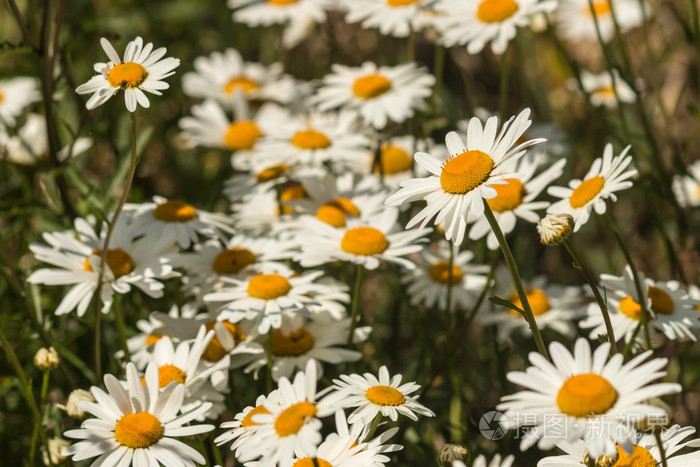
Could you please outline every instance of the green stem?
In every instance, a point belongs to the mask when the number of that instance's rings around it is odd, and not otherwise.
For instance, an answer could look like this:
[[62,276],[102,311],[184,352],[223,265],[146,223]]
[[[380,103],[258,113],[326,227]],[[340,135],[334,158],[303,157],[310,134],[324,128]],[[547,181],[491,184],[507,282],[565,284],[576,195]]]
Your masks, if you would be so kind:
[[632,335],[631,336],[629,341],[626,345],[623,351],[623,359],[625,359],[626,360],[628,355],[632,348],[640,329],[642,326],[642,322],[640,321],[635,328]]
[[436,43],[434,52],[433,71],[436,81],[434,91],[434,95],[439,101],[439,95],[442,87],[442,83],[444,75],[445,63],[445,47],[437,44]]
[[501,120],[505,122],[508,102],[509,76],[509,70],[507,60],[507,50],[500,56],[500,79],[499,102],[499,115]]
[[268,332],[267,340],[266,353],[267,364],[266,381],[266,388],[268,393],[272,392],[273,386],[272,372],[273,356],[272,352],[273,338],[273,329],[271,328]]
[[214,456],[214,460],[216,465],[223,466],[224,464],[219,447],[214,443],[214,438],[210,437],[211,450],[212,450]]
[[455,251],[456,247],[450,243],[449,244],[450,251],[448,263],[448,278],[446,296],[446,313],[448,320],[454,322],[451,317],[452,294],[453,288],[453,270]]
[[667,461],[665,451],[661,437],[661,435],[660,431],[656,430],[655,429],[654,433],[659,451],[661,459],[661,462],[663,467],[667,467]]
[[364,274],[364,267],[361,263],[356,266],[356,274],[351,307],[351,311],[350,328],[347,340],[348,347],[352,346],[354,337],[354,333],[356,326],[361,299],[361,291]]
[[126,363],[131,362],[131,357],[130,352],[128,348],[126,336],[125,328],[121,306],[121,301],[118,297],[114,301],[113,306],[117,328],[122,349],[123,349]]
[[525,317],[530,327],[538,350],[545,358],[550,359],[528,300],[514,258],[503,233],[488,203],[484,202],[484,213],[489,224],[497,239],[506,261],[524,311]]
[[616,341],[606,302],[601,295],[597,282],[590,271],[586,266],[571,242],[565,238],[563,244],[573,259],[576,265],[583,273],[586,280],[591,288],[597,302],[599,306],[604,320],[609,341],[611,346],[610,351],[610,355],[612,356],[617,352]]
[[380,422],[382,418],[382,413],[378,412],[375,417],[369,430],[368,433],[363,441],[363,442],[367,442],[371,440],[378,427]]

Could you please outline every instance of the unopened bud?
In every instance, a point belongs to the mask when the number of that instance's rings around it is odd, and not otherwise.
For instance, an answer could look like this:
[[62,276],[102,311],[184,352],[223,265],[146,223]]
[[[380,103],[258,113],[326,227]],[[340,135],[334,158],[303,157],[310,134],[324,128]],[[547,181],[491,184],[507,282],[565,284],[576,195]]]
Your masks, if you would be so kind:
[[445,445],[440,454],[439,459],[440,464],[444,467],[458,467],[463,462],[467,460],[468,456],[468,452],[466,448],[460,445],[452,444]]
[[52,370],[58,366],[59,362],[59,358],[58,354],[54,348],[50,347],[49,349],[43,348],[38,350],[34,357],[34,365],[42,371],[48,371]]
[[52,438],[48,440],[48,453],[42,447],[42,458],[45,465],[57,465],[67,460],[68,456],[63,456],[62,452],[72,444],[68,441],[61,438]]
[[568,214],[549,214],[538,221],[537,230],[540,235],[541,243],[550,246],[554,246],[563,242],[570,234],[574,227],[574,217]]
[[76,419],[83,419],[86,415],[84,411],[80,407],[80,402],[84,401],[95,402],[93,395],[88,391],[81,389],[77,389],[72,391],[67,400],[66,405],[64,408],[70,417]]

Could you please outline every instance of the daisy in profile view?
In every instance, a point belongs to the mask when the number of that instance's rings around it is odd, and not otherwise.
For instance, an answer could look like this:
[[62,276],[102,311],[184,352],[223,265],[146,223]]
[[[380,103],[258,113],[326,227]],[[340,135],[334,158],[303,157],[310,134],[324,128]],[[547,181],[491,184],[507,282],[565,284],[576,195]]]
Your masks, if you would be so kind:
[[168,89],[169,85],[162,80],[174,74],[174,69],[180,65],[179,59],[170,57],[163,58],[166,52],[164,47],[153,50],[153,44],[149,43],[144,46],[142,38],[139,37],[128,43],[122,61],[114,48],[108,40],[103,37],[99,42],[110,60],[105,63],[99,62],[94,65],[94,69],[98,74],[94,76],[87,82],[79,86],[75,91],[79,94],[92,94],[86,104],[87,109],[91,110],[105,103],[120,90],[124,90],[125,104],[129,112],[134,112],[138,104],[145,108],[149,107],[150,103],[143,90],[156,95],[161,95],[161,90]]
[[542,139],[535,139],[516,144],[531,124],[529,109],[524,109],[519,115],[508,120],[498,133],[498,117],[490,117],[483,127],[479,117],[473,117],[468,124],[466,145],[457,132],[449,132],[446,137],[446,145],[450,155],[445,162],[424,152],[417,152],[414,157],[416,162],[429,171],[431,175],[426,178],[413,178],[401,182],[401,189],[389,197],[385,203],[390,206],[397,206],[404,203],[424,199],[428,204],[405,227],[410,228],[420,223],[423,228],[435,217],[435,225],[445,222],[445,237],[456,245],[462,244],[468,220],[480,217],[484,212],[484,199],[494,198],[499,194],[493,185],[508,184],[507,179],[520,178],[517,174],[504,169],[513,168],[510,164],[504,167],[504,162],[518,159],[525,154],[527,147],[546,141]]

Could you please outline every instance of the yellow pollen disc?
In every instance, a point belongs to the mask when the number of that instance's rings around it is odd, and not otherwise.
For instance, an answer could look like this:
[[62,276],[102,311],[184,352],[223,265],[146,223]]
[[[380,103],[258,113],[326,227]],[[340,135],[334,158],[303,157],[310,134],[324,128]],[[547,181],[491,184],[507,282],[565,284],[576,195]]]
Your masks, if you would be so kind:
[[2,102],[4,98],[4,95],[2,91],[0,91],[0,102]]
[[239,247],[234,247],[234,248],[221,251],[214,260],[213,265],[213,269],[219,274],[225,275],[228,274],[232,275],[237,274],[244,268],[251,264],[253,264],[257,259],[256,255],[247,249]]
[[364,99],[370,99],[382,95],[390,89],[392,85],[390,80],[383,76],[378,74],[371,74],[358,78],[354,83],[352,89],[353,93],[358,97]]
[[[225,349],[215,334],[202,354],[202,359],[212,362],[216,362],[222,359],[227,354],[229,350]],[[234,341],[234,346],[246,339],[246,335],[237,324],[227,321],[221,321],[222,324],[230,334]],[[205,325],[207,332],[213,329],[218,321],[210,321]]]
[[170,383],[174,381],[180,384],[184,384],[186,379],[186,373],[175,365],[168,364],[159,367],[159,387],[163,388],[170,384]]
[[357,227],[346,231],[341,241],[341,248],[346,252],[357,255],[367,256],[382,253],[388,248],[389,244],[386,238],[382,232],[372,227]]
[[356,217],[360,215],[360,212],[356,205],[348,198],[337,198],[320,206],[315,216],[320,220],[335,227],[344,227],[346,224],[346,216],[352,216]]
[[281,192],[280,197],[280,201],[290,201],[307,197],[307,195],[303,188],[301,184],[297,183],[294,183],[288,186]]
[[602,189],[604,187],[605,179],[600,176],[595,176],[585,180],[575,189],[570,197],[570,204],[572,208],[579,208],[584,206],[592,200]]
[[525,194],[524,186],[520,180],[516,179],[505,179],[509,184],[495,184],[491,186],[497,191],[497,195],[495,198],[487,199],[486,201],[494,212],[503,212],[512,210],[519,206],[522,202]]
[[598,415],[606,413],[615,403],[617,399],[617,393],[614,387],[603,377],[597,374],[592,373],[575,375],[567,379],[559,390],[557,396],[557,404],[560,410],[565,414],[577,417],[586,417],[590,415]]
[[237,89],[241,89],[245,95],[260,87],[258,83],[243,76],[233,78],[224,85],[224,91],[229,95],[234,93]]
[[[298,460],[294,463],[292,467],[314,467],[315,465],[313,459],[308,457],[306,457]],[[317,467],[333,467],[332,464],[325,460],[320,458],[316,458]]]
[[[387,146],[383,148],[380,156],[382,172],[386,175],[399,173],[409,170],[413,167],[413,158],[403,149],[397,146]],[[380,167],[374,166],[374,173],[380,173]]]
[[284,5],[296,3],[299,0],[267,0],[268,3],[276,5]]
[[440,179],[441,186],[446,192],[454,194],[465,194],[472,190],[487,180],[492,170],[494,165],[493,161],[489,155],[477,150],[472,151],[467,151],[456,156],[452,156],[443,164]]
[[134,88],[142,84],[148,75],[148,73],[142,65],[131,62],[127,62],[129,63],[117,64],[107,73],[107,79],[111,86],[115,87]]
[[622,313],[635,320],[641,320],[642,312],[641,306],[630,296],[627,296],[622,299],[619,304],[619,311]]
[[[130,255],[120,248],[113,249],[109,249],[106,256],[106,262],[116,279],[132,272],[135,265],[133,260]],[[88,256],[84,263],[84,270],[89,271],[94,271],[91,265]],[[96,256],[101,257],[102,253],[102,249],[97,249],[92,252],[90,256]]]
[[[437,282],[445,284],[449,284],[449,261],[442,260],[430,266],[428,272],[432,279]],[[463,276],[461,269],[457,266],[453,264],[452,269],[452,285],[461,283]]]
[[162,425],[158,419],[153,415],[147,412],[139,412],[132,414],[127,414],[121,417],[116,424],[114,434],[116,441],[122,445],[134,449],[141,449],[146,448],[154,444],[163,436],[164,430]]
[[295,404],[294,404],[281,412],[275,421],[274,426],[276,432],[280,437],[284,437],[298,433],[300,431],[308,417],[314,417],[318,411],[314,404],[307,402],[300,402]]
[[316,131],[312,129],[307,129],[296,133],[291,139],[291,143],[295,146],[302,149],[309,149],[313,150],[326,148],[331,145],[331,141],[324,133]]
[[187,222],[197,218],[197,212],[194,207],[184,202],[175,200],[170,200],[160,204],[154,209],[153,214],[155,218],[165,222]]
[[274,330],[272,337],[272,351],[274,355],[281,356],[296,356],[304,354],[314,347],[315,341],[314,336],[303,326],[287,335],[280,330]]
[[390,386],[380,385],[378,386],[374,386],[368,389],[365,395],[368,400],[374,404],[382,406],[399,406],[405,402],[405,398],[403,394],[395,388]]
[[481,22],[491,23],[502,22],[516,13],[520,6],[513,0],[482,0],[477,10],[477,17]]
[[271,413],[262,405],[259,405],[254,408],[245,416],[241,422],[241,426],[246,427],[256,426],[260,424],[253,421],[252,422],[252,418],[256,415],[261,414],[267,414]]
[[594,15],[597,17],[604,15],[610,14],[611,10],[611,6],[609,0],[604,0],[600,1],[593,1],[593,14],[591,12],[590,5],[586,2],[585,9],[586,14],[590,17]]
[[613,99],[615,95],[615,91],[613,87],[610,86],[601,88],[595,90],[594,93],[601,96],[602,97]]
[[159,333],[150,333],[146,338],[146,344],[149,348],[150,347],[156,344],[164,335]]
[[262,134],[259,128],[253,121],[247,120],[235,121],[230,124],[224,136],[224,142],[227,148],[231,150],[248,150],[252,148],[257,140],[262,136]]
[[[541,289],[537,288],[535,289],[527,289],[525,290],[527,298],[533,313],[536,316],[545,313],[550,310],[550,305],[547,294]],[[522,310],[524,309],[522,304],[516,291],[511,297],[510,302]],[[518,316],[522,316],[517,311],[511,310],[512,313]]]
[[412,4],[416,3],[421,0],[387,0],[387,5],[394,7],[398,7]]
[[266,168],[255,175],[257,183],[261,183],[273,180],[280,177],[283,173],[287,171],[289,167],[283,164],[282,165],[278,165]]
[[670,295],[665,291],[659,288],[652,286],[649,287],[648,295],[651,300],[651,307],[654,312],[658,314],[672,314],[675,308],[674,303]]
[[652,454],[644,448],[638,445],[634,446],[632,454],[628,455],[618,444],[617,448],[619,456],[617,462],[613,465],[616,467],[654,467],[658,465]]
[[261,274],[250,279],[247,290],[250,296],[256,298],[266,300],[274,299],[287,294],[291,289],[291,285],[285,277],[277,274]]

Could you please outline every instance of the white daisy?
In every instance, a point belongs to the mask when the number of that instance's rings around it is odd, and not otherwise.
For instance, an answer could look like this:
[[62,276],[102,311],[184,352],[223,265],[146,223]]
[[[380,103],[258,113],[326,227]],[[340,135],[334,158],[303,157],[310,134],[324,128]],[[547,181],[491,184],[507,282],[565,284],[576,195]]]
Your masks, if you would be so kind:
[[[473,462],[472,467],[510,467],[513,465],[515,458],[512,454],[504,458],[501,457],[500,454],[496,454],[489,462],[483,454],[477,457]],[[460,461],[453,464],[453,467],[466,467],[466,464]]]
[[645,417],[667,415],[663,409],[644,403],[649,399],[681,391],[681,386],[674,383],[649,384],[667,373],[661,369],[667,364],[667,359],[655,359],[645,362],[653,352],[646,351],[624,364],[622,354],[616,354],[608,360],[610,343],[603,343],[592,353],[588,341],[580,337],[576,342],[573,356],[561,343],[555,342],[549,346],[552,364],[540,354],[532,352],[528,355],[532,366],[525,372],[516,371],[507,373],[507,379],[527,389],[502,398],[497,410],[505,411],[508,426],[513,428],[525,425],[529,427],[520,444],[521,450],[525,450],[539,440],[538,447],[544,450],[550,449],[560,440],[574,441],[582,438],[591,456],[597,458],[601,455],[616,452],[615,444],[619,443],[627,452],[632,450],[635,434],[633,423]]
[[634,90],[621,78],[617,69],[612,69],[612,77],[607,70],[599,74],[594,74],[584,70],[581,71],[581,84],[585,92],[589,95],[591,104],[596,107],[604,106],[609,109],[616,109],[618,106],[617,98],[622,103],[630,103],[635,102],[636,98]]
[[537,0],[441,0],[436,3],[435,9],[444,15],[435,20],[439,25],[440,36],[439,41],[447,47],[466,44],[469,54],[479,53],[490,40],[493,54],[503,54],[506,50],[509,41],[515,37],[517,28],[529,25],[534,15],[552,12],[557,6],[557,2],[553,0],[538,1]]
[[327,398],[342,407],[357,407],[348,418],[350,424],[371,425],[379,412],[384,417],[388,417],[393,421],[397,421],[399,413],[415,421],[419,420],[417,415],[432,417],[436,415],[417,401],[418,395],[410,396],[421,387],[413,382],[401,384],[402,375],[395,375],[391,378],[386,366],[381,366],[377,378],[372,373],[344,375],[340,375],[340,379],[333,380],[336,391]]
[[615,192],[632,187],[633,183],[630,179],[638,173],[635,169],[625,171],[632,161],[632,156],[627,154],[631,146],[627,146],[619,155],[613,156],[613,144],[607,143],[604,149],[603,156],[595,160],[583,180],[576,179],[569,182],[569,188],[555,186],[551,186],[547,189],[547,193],[562,199],[554,203],[547,209],[547,213],[560,214],[569,214],[573,216],[575,223],[574,232],[578,231],[588,220],[593,209],[599,214],[606,213],[606,199],[617,200]]
[[139,37],[128,43],[124,55],[123,63],[116,51],[107,39],[101,38],[100,42],[102,47],[110,60],[106,63],[99,62],[94,65],[94,70],[99,74],[92,77],[88,82],[81,85],[75,90],[79,94],[92,94],[86,105],[87,109],[91,110],[103,104],[120,90],[124,90],[126,108],[131,112],[136,111],[137,103],[146,108],[150,107],[150,103],[143,90],[161,96],[161,90],[168,89],[169,85],[162,80],[174,74],[174,69],[178,67],[180,63],[179,59],[169,57],[162,59],[166,52],[166,48],[153,49],[153,44],[149,43],[144,46],[142,38]]
[[[289,222],[293,209],[289,206],[283,204],[280,208],[277,191],[261,186],[260,189],[255,189],[242,201],[231,199],[232,203],[231,208],[233,212],[234,225],[238,232],[253,236],[258,235],[269,235],[272,229],[280,230],[285,223]],[[301,198],[304,190],[288,190],[285,201]],[[284,166],[273,166],[267,173],[271,174],[286,171],[290,168]]]
[[700,159],[688,166],[688,175],[675,175],[673,182],[673,190],[677,200],[680,205],[694,207],[700,205]]
[[228,7],[234,9],[233,18],[234,22],[241,22],[253,27],[262,26],[268,26],[274,24],[285,24],[310,18],[319,24],[326,21],[326,10],[332,6],[332,0],[266,0],[262,1],[252,0],[227,0]]
[[28,77],[17,77],[6,80],[0,80],[0,127],[6,126],[14,126],[16,123],[16,117],[20,116],[24,109],[32,103],[40,100],[41,96],[39,92],[36,79]]
[[[77,307],[78,316],[84,315],[97,288],[103,242],[108,228],[104,225],[99,237],[84,219],[76,218],[75,229],[78,234],[78,238],[71,232],[44,233],[43,238],[51,247],[35,243],[29,247],[38,260],[57,266],[57,268],[47,268],[36,271],[26,280],[31,283],[53,285],[72,285],[54,312],[58,315],[68,313]],[[107,313],[111,306],[114,291],[121,294],[129,293],[133,285],[154,298],[162,298],[164,285],[158,280],[178,276],[169,262],[176,257],[167,250],[153,248],[153,239],[147,235],[134,241],[127,225],[127,216],[120,216],[114,229],[106,257],[107,267],[104,272],[103,279],[105,286],[101,288],[102,312]]]
[[401,183],[402,188],[386,200],[387,205],[398,205],[407,202],[425,199],[428,204],[406,225],[409,229],[420,222],[423,228],[435,217],[435,225],[445,222],[445,237],[456,245],[462,244],[468,219],[481,217],[484,211],[483,199],[494,198],[498,193],[492,184],[507,184],[506,179],[518,178],[517,174],[506,171],[513,167],[504,163],[510,160],[516,160],[524,154],[527,148],[544,140],[530,140],[514,146],[530,125],[530,109],[525,109],[519,115],[508,120],[497,135],[498,117],[489,118],[484,127],[476,116],[470,120],[466,147],[457,132],[449,132],[446,137],[446,146],[451,155],[445,163],[427,153],[417,152],[413,158],[433,175],[427,178],[412,178]]
[[340,0],[340,7],[347,11],[345,18],[346,22],[351,23],[361,22],[363,28],[377,28],[381,34],[396,37],[407,37],[411,31],[415,31],[425,25],[425,21],[419,21],[419,12],[433,2],[433,0]]
[[160,392],[158,381],[158,373],[155,363],[148,366],[143,382],[134,364],[129,363],[126,370],[127,379],[125,387],[113,375],[105,375],[104,380],[108,393],[93,385],[91,391],[97,402],[80,402],[81,408],[97,417],[85,420],[79,429],[69,430],[63,434],[67,437],[81,440],[63,451],[63,455],[72,457],[74,461],[98,457],[91,465],[153,466],[158,464],[192,466],[206,462],[203,456],[190,446],[173,438],[206,433],[215,429],[213,425],[182,426],[209,410],[210,403],[204,403],[178,416],[185,393],[185,386],[173,383]]
[[[561,0],[557,9],[554,13],[554,21],[560,34],[566,39],[576,43],[582,40],[598,40],[595,24],[594,15],[597,19],[603,41],[607,42],[614,38],[615,29],[611,9],[611,3],[613,3],[616,18],[620,27],[623,32],[642,24],[645,15],[638,0],[593,0],[593,12],[588,0]],[[646,16],[649,17],[651,13],[647,12]]]
[[366,125],[379,129],[384,128],[389,121],[400,123],[413,116],[416,110],[422,111],[425,107],[425,99],[431,95],[431,89],[436,79],[423,68],[418,68],[415,63],[408,63],[393,67],[379,66],[366,61],[361,67],[348,67],[338,64],[332,66],[333,73],[326,76],[314,100],[321,110],[330,110],[340,107],[358,111]]
[[395,208],[386,208],[384,211],[367,219],[357,218],[346,218],[346,227],[336,228],[315,218],[305,219],[305,228],[301,237],[301,252],[296,259],[305,267],[311,267],[338,260],[364,265],[368,269],[375,269],[384,261],[396,263],[410,270],[415,267],[414,262],[404,257],[423,249],[422,243],[426,241],[425,235],[429,234],[429,229],[417,229],[409,231],[401,231],[397,221],[399,211]]

